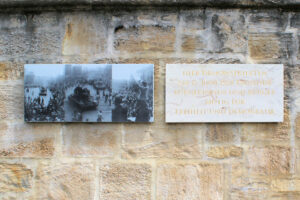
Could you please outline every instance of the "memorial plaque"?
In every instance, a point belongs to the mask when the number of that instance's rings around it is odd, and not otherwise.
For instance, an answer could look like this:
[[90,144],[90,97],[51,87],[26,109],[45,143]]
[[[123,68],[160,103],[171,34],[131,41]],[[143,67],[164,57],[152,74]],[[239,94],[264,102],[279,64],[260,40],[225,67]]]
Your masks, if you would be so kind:
[[24,66],[24,119],[28,122],[153,122],[153,64],[29,64]]
[[283,65],[275,64],[167,64],[166,69],[166,122],[170,123],[183,122],[283,122],[283,99],[284,95],[283,90]]

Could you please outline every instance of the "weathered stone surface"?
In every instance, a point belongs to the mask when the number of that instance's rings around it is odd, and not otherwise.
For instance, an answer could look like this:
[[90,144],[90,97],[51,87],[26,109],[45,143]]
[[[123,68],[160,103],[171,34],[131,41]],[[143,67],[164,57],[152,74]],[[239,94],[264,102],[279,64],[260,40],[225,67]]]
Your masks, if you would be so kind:
[[290,22],[290,26],[296,28],[300,28],[300,13],[294,13],[291,17]]
[[156,199],[160,200],[191,199],[202,199],[213,200],[224,199],[224,181],[223,170],[222,165],[208,164],[187,164],[183,165],[179,164],[178,165],[166,164],[162,164],[158,166],[157,173],[157,178]]
[[179,26],[181,26],[182,40],[181,48],[182,52],[194,52],[192,53],[201,52],[205,52],[208,46],[209,41],[205,34],[205,21],[206,17],[204,14],[203,10],[184,10],[180,12]]
[[120,125],[114,124],[100,124],[96,125],[92,124],[73,124],[71,125],[65,125],[63,129],[63,153],[69,156],[92,156],[107,157],[111,157],[115,156],[118,151],[119,143],[121,139],[121,132],[122,130]]
[[182,45],[181,47],[183,52],[198,52],[205,51],[207,44],[205,43],[205,39],[203,37],[195,35],[189,36],[191,35],[184,35],[182,39]]
[[248,31],[253,33],[264,32],[277,32],[284,31],[286,28],[288,20],[288,13],[286,12],[274,12],[274,10],[253,10],[250,15],[249,18],[249,24]]
[[290,200],[299,199],[300,197],[300,193],[298,192],[279,192],[277,193],[272,193],[269,198],[272,200]]
[[23,119],[24,108],[24,94],[23,81],[17,80],[15,81],[0,81],[0,119],[10,119],[14,120],[19,119]]
[[234,141],[236,137],[235,135],[237,135],[239,131],[239,125],[233,124],[225,123],[223,124],[210,124],[206,125],[208,126],[206,134],[206,140],[211,143],[229,143]]
[[140,25],[144,25],[148,26],[150,25],[168,26],[172,26],[176,25],[178,17],[178,13],[173,11],[167,11],[167,10],[162,13],[154,10],[141,10],[139,14],[138,12],[137,19],[138,23],[142,24]]
[[22,79],[24,74],[24,65],[23,63],[7,62],[0,62],[0,80],[13,80]]
[[292,192],[292,191],[296,192],[300,192],[300,180],[298,179],[275,179],[271,181],[271,188],[273,191],[282,192]]
[[125,125],[124,130],[123,141],[122,145],[124,158],[202,158],[202,136],[205,131],[205,126],[201,125],[182,124],[180,125],[161,125],[155,124],[151,125],[139,124],[134,125],[136,126],[129,125]]
[[249,34],[248,45],[249,54],[251,59],[255,60],[255,62],[267,63],[268,62],[276,63],[285,62],[292,57],[292,50],[293,46],[292,35],[291,33],[281,33],[283,34],[275,33],[251,33],[253,34]]
[[291,151],[289,147],[279,146],[268,146],[266,147],[253,147],[249,148],[246,154],[249,169],[249,173],[254,174],[268,176],[284,176],[289,175],[291,166],[290,167]]
[[225,12],[215,11],[217,10],[212,10],[211,23],[211,32],[208,37],[212,40],[209,45],[210,46],[209,50],[215,52],[223,52],[221,53],[231,52],[238,53],[247,51],[247,34],[246,30],[245,16],[236,10],[229,10]]
[[241,125],[241,140],[244,142],[264,142],[262,143],[271,142],[284,142],[289,143],[288,139],[289,140],[291,128],[289,116],[289,112],[286,108],[284,114],[284,119],[283,123],[264,123],[252,124],[246,123]]
[[231,166],[226,168],[228,171],[225,172],[225,174],[229,174],[230,180],[230,184],[228,185],[230,193],[230,199],[262,199],[267,198],[270,190],[270,180],[267,178],[263,176],[262,177],[254,175],[249,173],[249,169],[246,165],[242,160],[237,160],[230,163]]
[[0,27],[0,50],[1,56],[10,57],[22,57],[26,59],[29,55],[38,57],[42,57],[57,56],[61,54],[61,43],[63,35],[62,34],[62,30],[58,23],[54,26],[47,28],[43,28],[42,25],[34,22],[32,16],[26,16],[20,15],[12,23],[10,18],[4,18],[4,20],[9,20],[5,22],[7,24],[6,27]]
[[105,48],[107,47],[106,39],[107,39],[106,33],[107,34],[105,25],[103,21],[103,15],[97,15],[96,13],[90,14],[82,13],[77,14],[65,15],[65,33],[62,45],[62,55],[84,55],[87,57],[105,52]]
[[115,29],[115,39],[114,44],[117,51],[124,52],[139,52],[143,53],[151,51],[154,52],[174,52],[175,38],[176,38],[175,33],[175,27],[171,26],[142,26],[124,27],[122,25]]
[[134,199],[147,200],[151,200],[151,175],[152,173],[151,166],[147,164],[141,164],[119,163],[113,163],[109,164],[106,164],[100,167],[100,188],[99,199],[107,200],[116,199],[120,199],[129,200]]
[[56,136],[60,133],[60,125],[48,124],[30,124],[18,121],[2,121],[0,124],[0,157],[49,157],[53,156],[55,148],[54,144]]
[[232,157],[241,157],[243,152],[243,148],[235,146],[218,146],[214,147],[210,147],[206,152],[206,155],[209,157],[220,159],[222,159]]
[[52,160],[54,161],[41,163],[38,167],[35,186],[36,188],[36,195],[37,199],[54,199],[59,200],[68,199],[81,200],[92,199],[94,198],[95,184],[94,180],[95,178],[95,168],[92,163],[82,162],[73,162],[69,163]]
[[300,41],[300,35],[298,35],[298,43],[299,41],[298,46],[298,50],[297,59],[300,60],[300,45],[299,47]]
[[230,199],[233,200],[264,200],[269,198],[268,191],[256,190],[248,189],[244,189],[246,190],[240,190],[234,191],[230,193]]
[[28,191],[32,186],[32,182],[33,174],[32,170],[26,167],[25,165],[21,164],[16,164],[0,163],[0,196],[1,198],[1,193],[8,192],[18,192],[16,193]]

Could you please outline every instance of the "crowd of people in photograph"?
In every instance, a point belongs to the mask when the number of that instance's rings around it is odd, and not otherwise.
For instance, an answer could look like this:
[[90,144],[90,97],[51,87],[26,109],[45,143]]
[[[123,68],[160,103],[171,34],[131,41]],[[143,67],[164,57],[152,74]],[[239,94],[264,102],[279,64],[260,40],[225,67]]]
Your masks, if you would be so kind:
[[24,104],[25,114],[25,121],[64,121],[64,111],[63,107],[64,101],[64,93],[63,88],[58,84],[54,84],[53,86],[48,88],[42,87],[34,87],[30,88],[30,87],[25,88],[25,100]]
[[113,94],[114,106],[112,113],[112,122],[149,122],[153,116],[152,109],[153,101],[152,92],[150,95],[148,84],[146,81],[139,81],[126,86],[126,85],[121,89]]

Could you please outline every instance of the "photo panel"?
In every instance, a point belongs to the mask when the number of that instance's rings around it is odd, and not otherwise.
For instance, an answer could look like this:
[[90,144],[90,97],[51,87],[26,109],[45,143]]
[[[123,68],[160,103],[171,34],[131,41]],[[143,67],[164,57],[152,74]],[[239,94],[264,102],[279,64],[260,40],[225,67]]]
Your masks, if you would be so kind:
[[24,66],[25,70],[24,77],[24,110],[25,108],[24,118],[26,122],[153,122],[153,76],[154,68],[153,64],[29,64]]

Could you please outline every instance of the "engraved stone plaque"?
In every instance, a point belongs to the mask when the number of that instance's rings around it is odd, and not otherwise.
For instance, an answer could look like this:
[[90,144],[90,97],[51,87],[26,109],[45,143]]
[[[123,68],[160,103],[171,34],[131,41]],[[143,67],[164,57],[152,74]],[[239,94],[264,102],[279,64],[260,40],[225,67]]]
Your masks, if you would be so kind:
[[283,99],[284,95],[283,88],[283,65],[279,64],[167,64],[166,69],[166,123],[189,122],[283,122]]

